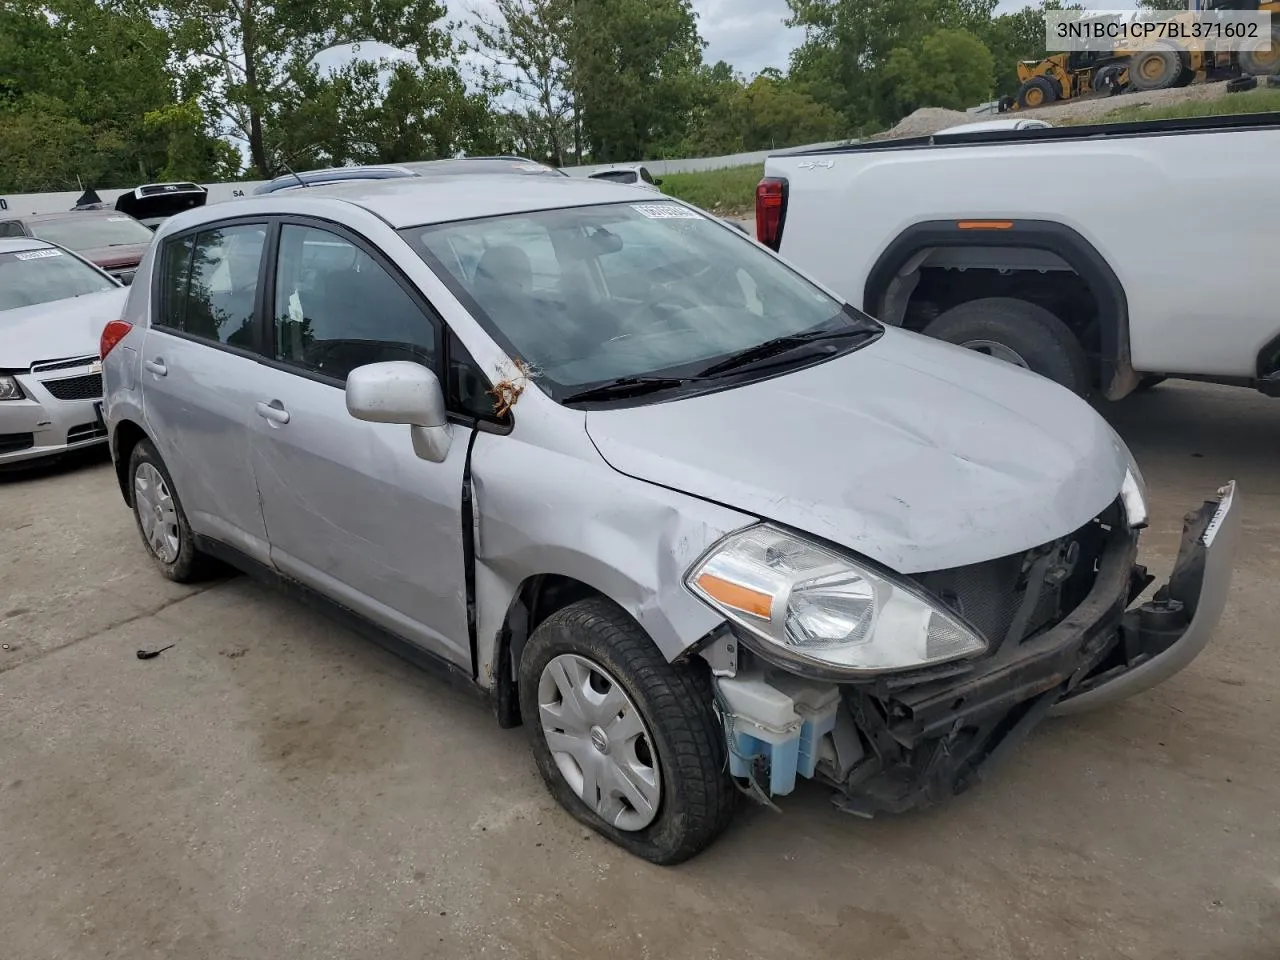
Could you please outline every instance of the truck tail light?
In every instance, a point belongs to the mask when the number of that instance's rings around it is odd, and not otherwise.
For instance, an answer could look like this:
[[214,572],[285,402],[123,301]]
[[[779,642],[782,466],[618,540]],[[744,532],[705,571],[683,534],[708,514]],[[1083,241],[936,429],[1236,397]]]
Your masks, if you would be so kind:
[[104,328],[100,337],[100,348],[99,353],[100,359],[105,359],[110,351],[132,330],[132,324],[122,320],[113,320],[108,322]]
[[766,177],[760,181],[756,189],[756,202],[755,207],[757,240],[774,251],[779,251],[787,204],[787,183],[786,179]]

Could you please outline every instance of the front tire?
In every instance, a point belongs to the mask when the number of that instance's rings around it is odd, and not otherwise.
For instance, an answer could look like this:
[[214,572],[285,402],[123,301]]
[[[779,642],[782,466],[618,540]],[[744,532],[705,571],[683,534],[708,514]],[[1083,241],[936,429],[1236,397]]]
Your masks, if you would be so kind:
[[1048,310],[1030,302],[1013,298],[992,297],[969,301],[943,312],[923,332],[928,335],[1023,367],[1055,381],[1079,395],[1087,397],[1093,391],[1088,363],[1079,341],[1067,326]]
[[140,535],[151,557],[165,577],[179,583],[191,583],[205,578],[214,570],[214,561],[196,548],[192,532],[169,472],[152,444],[147,440],[140,440],[133,448],[129,462],[129,478],[132,504]]
[[612,602],[597,597],[575,603],[553,614],[535,630],[522,653],[519,670],[521,714],[530,730],[536,764],[550,792],[575,818],[639,857],[663,866],[683,862],[709,845],[728,824],[739,794],[727,775],[724,733],[713,711],[710,681],[690,666],[669,664],[640,626]]

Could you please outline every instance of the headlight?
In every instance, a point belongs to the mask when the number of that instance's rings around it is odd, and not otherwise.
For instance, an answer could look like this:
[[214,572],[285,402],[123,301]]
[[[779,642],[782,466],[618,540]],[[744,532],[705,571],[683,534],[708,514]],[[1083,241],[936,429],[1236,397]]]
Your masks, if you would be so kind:
[[1118,433],[1112,430],[1115,444],[1126,459],[1126,474],[1123,480],[1120,495],[1129,526],[1133,529],[1146,528],[1149,519],[1146,484],[1134,456]]
[[728,536],[693,568],[685,581],[693,592],[762,643],[751,644],[762,656],[794,665],[854,676],[930,665],[985,652],[988,644],[981,636],[919,592],[823,547],[765,524]]
[[20,386],[14,377],[7,375],[0,375],[0,401],[24,399],[24,394]]

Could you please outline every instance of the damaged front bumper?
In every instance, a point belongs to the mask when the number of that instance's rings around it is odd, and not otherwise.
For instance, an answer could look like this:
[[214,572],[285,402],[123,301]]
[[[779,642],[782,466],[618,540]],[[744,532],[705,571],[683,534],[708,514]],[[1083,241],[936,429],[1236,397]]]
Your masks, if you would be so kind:
[[731,773],[760,799],[791,792],[797,777],[813,777],[838,787],[836,802],[845,811],[865,816],[927,806],[955,795],[976,782],[1044,716],[1078,713],[1111,704],[1159,684],[1188,665],[1207,644],[1225,606],[1240,527],[1239,499],[1233,482],[1185,519],[1181,548],[1170,579],[1149,602],[1130,608],[1152,580],[1136,562],[1137,540],[1133,531],[1115,527],[1099,559],[1096,578],[1085,599],[1053,626],[1021,642],[1007,643],[981,660],[839,684],[801,677],[753,656],[736,657],[743,645],[731,634],[703,654],[716,674],[717,707],[725,726]]

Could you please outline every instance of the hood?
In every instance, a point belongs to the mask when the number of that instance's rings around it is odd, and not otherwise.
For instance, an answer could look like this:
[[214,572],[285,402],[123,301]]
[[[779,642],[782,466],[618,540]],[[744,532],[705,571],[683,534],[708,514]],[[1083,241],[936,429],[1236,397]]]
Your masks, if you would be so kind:
[[149,243],[141,243],[80,250],[76,251],[79,255],[105,270],[137,266],[149,248]]
[[1075,531],[1117,498],[1127,466],[1126,452],[1112,429],[1085,401],[1046,379],[1006,363],[891,327],[879,341],[848,355],[797,372],[718,393],[628,409],[587,412],[586,429],[606,462],[622,473],[714,501],[822,537],[905,574],[953,568],[1021,552]]
[[0,369],[26,369],[36,362],[82,356],[98,355],[100,334],[107,322],[121,317],[128,291],[124,287],[0,312]]

